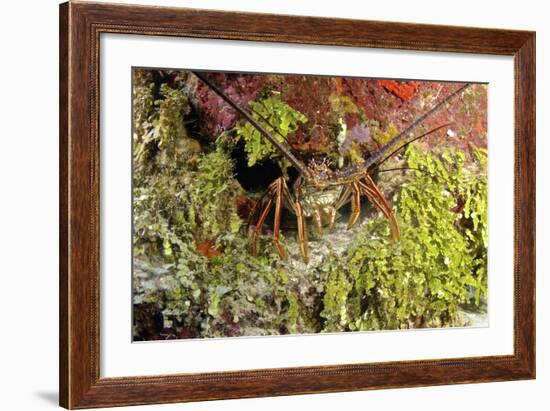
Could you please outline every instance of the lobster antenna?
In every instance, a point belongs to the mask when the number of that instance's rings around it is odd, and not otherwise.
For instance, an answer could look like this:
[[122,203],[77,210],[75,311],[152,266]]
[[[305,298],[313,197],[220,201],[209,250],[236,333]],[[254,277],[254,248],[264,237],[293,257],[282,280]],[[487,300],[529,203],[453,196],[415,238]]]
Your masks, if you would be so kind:
[[421,123],[438,111],[441,107],[467,88],[472,84],[467,83],[450,94],[444,99],[438,103],[430,110],[420,117],[404,130],[395,137],[386,145],[367,159],[364,163],[349,168],[336,173],[338,177],[347,178],[363,171],[371,168],[375,165],[378,165],[404,146],[415,140],[424,136],[424,135],[421,136],[401,144],[408,134]]
[[260,118],[268,125],[280,136],[288,143],[288,139],[266,118],[260,113],[255,110],[251,108],[250,110]]
[[378,161],[377,166],[379,166],[399,151],[408,145],[412,143],[437,131],[441,129],[449,126],[454,123],[450,122],[439,126],[427,132],[408,141],[383,158],[382,160]]
[[251,115],[232,100],[214,84],[201,73],[193,71],[192,73],[211,88],[213,91],[227,103],[244,117],[265,137],[287,158],[294,167],[296,167],[301,174],[306,176],[310,176],[310,173],[306,166],[299,160],[261,124]]
[[460,87],[437,104],[430,110],[420,117],[404,130],[395,137],[385,146],[373,155],[363,164],[363,168],[369,168],[376,164],[378,164],[393,154],[387,154],[389,153],[393,153],[398,150],[403,146],[409,143],[401,144],[400,148],[396,148],[409,133],[421,123],[440,109],[445,104],[457,95],[471,85],[468,83]]

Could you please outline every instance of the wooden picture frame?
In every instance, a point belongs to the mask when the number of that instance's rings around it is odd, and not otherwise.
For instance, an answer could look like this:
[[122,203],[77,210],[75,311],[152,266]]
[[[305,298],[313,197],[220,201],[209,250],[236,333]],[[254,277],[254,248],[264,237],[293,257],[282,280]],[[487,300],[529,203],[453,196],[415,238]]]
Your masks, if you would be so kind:
[[[60,5],[60,405],[69,409],[314,393],[527,379],[535,378],[535,32],[306,17],[212,11],[191,9],[70,2]],[[445,52],[475,53],[514,56],[515,83],[514,316],[514,355],[324,366],[168,375],[149,377],[100,378],[99,361],[99,232],[99,53],[101,32],[214,39],[246,40]]]

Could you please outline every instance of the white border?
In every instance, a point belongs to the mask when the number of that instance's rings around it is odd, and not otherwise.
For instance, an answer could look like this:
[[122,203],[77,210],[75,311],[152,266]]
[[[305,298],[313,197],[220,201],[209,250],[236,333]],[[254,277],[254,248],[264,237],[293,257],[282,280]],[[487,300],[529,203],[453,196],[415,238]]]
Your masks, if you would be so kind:
[[[100,102],[101,112],[101,243],[100,314],[101,354],[100,363],[101,377],[171,374],[178,373],[353,363],[509,354],[513,353],[513,182],[514,147],[513,108],[513,62],[511,57],[310,46],[216,40],[189,39],[111,34],[101,34]],[[489,328],[466,328],[269,337],[183,340],[152,343],[131,343],[131,85],[130,70],[132,66],[174,67],[201,69],[406,78],[489,82],[489,240]]]

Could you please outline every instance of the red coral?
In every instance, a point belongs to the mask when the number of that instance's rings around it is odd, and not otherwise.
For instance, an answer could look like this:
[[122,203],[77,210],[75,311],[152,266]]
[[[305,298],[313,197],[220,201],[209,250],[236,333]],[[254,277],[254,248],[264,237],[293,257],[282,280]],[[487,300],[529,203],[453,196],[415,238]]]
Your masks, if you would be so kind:
[[392,93],[398,97],[405,101],[409,100],[416,94],[418,90],[419,82],[413,81],[400,81],[400,82],[393,80],[378,80],[378,83],[384,87],[387,91]]

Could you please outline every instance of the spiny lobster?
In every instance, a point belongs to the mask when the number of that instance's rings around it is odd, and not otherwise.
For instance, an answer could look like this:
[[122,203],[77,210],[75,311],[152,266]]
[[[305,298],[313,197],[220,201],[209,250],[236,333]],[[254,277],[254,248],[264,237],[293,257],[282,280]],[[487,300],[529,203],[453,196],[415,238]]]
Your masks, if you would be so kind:
[[[266,129],[253,115],[254,114],[277,132],[267,119],[251,109],[241,107],[230,98],[201,72],[192,72],[198,78],[249,122],[295,167],[299,174],[290,190],[284,177],[280,177],[273,181],[257,202],[252,212],[249,224],[252,228],[251,241],[252,253],[257,255],[257,244],[264,223],[271,209],[275,206],[273,233],[273,242],[281,258],[288,259],[288,253],[280,241],[281,213],[284,206],[296,215],[298,230],[298,239],[303,260],[307,265],[309,260],[308,254],[306,218],[313,218],[319,234],[323,232],[323,222],[328,221],[329,230],[333,229],[338,209],[351,201],[351,213],[346,227],[350,230],[357,222],[361,212],[361,195],[365,196],[389,221],[392,239],[397,241],[400,236],[400,228],[391,206],[375,183],[371,175],[381,164],[406,145],[450,125],[450,123],[439,126],[419,136],[410,138],[411,132],[424,121],[435,113],[444,105],[471,85],[466,83],[455,90],[399,133],[384,146],[360,163],[343,169],[332,170],[328,162],[311,160],[306,164]],[[255,224],[251,222],[257,217]]]

